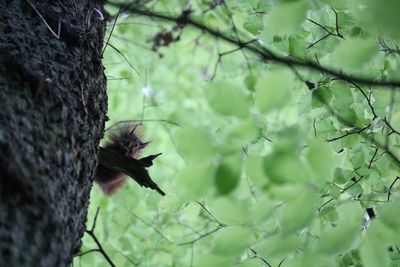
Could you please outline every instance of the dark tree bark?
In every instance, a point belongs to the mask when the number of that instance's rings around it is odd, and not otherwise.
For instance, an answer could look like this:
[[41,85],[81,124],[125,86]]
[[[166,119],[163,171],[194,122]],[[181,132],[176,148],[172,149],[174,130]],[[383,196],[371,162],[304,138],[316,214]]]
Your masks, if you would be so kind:
[[[89,195],[97,162],[98,145],[103,132],[107,106],[106,81],[101,61],[105,22],[100,19],[100,14],[93,8],[102,9],[94,0],[59,0],[55,1],[13,0],[0,0],[0,262],[0,266],[14,267],[31,266],[65,266],[70,263],[74,254],[79,250],[85,227]],[[61,35],[57,38],[59,28]]]

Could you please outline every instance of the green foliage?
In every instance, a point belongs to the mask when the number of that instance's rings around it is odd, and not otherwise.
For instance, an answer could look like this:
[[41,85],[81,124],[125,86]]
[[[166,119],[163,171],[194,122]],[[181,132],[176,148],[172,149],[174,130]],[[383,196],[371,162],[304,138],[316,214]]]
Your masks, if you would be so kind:
[[205,90],[205,96],[207,99],[211,108],[216,112],[223,115],[231,115],[241,117],[246,117],[249,113],[250,103],[247,96],[245,92],[242,88],[236,86],[228,82],[222,81],[210,83]]
[[351,39],[341,42],[332,54],[333,60],[337,66],[342,66],[345,70],[350,71],[362,67],[371,57],[375,55],[378,49],[377,45],[375,40],[367,39],[362,39],[356,38],[358,39]]
[[291,78],[290,72],[286,71],[277,71],[276,70],[267,72],[257,81],[256,88],[255,100],[258,108],[262,112],[270,111],[275,108],[279,108],[283,106],[290,99],[291,83]]
[[[141,156],[163,152],[150,169],[151,175],[167,195],[162,197],[130,181],[111,198],[104,197],[96,185],[92,191],[88,223],[90,228],[97,206],[100,210],[94,233],[116,266],[192,266],[196,267],[229,266],[251,267],[260,266],[320,266],[361,267],[400,266],[400,228],[400,177],[400,95],[397,87],[376,86],[373,82],[399,79],[399,3],[395,0],[379,1],[371,0],[353,1],[259,0],[193,1],[149,1],[148,9],[178,16],[185,7],[192,6],[191,18],[232,40],[241,39],[238,46],[188,25],[176,31],[176,24],[144,16],[120,16],[110,41],[139,72],[140,77],[113,48],[107,46],[104,61],[108,78],[109,126],[120,120],[145,119],[140,129],[144,140],[151,141]],[[94,252],[75,258],[75,266],[108,266],[100,253]],[[170,31],[178,40],[152,50],[154,36]],[[85,235],[82,251],[98,248],[90,236]],[[365,84],[353,80],[354,76],[373,81]],[[111,14],[117,13],[116,7],[108,7]],[[373,220],[366,215],[373,210]]]
[[266,24],[269,30],[281,35],[288,34],[296,33],[300,28],[301,23],[304,21],[307,9],[307,1],[281,1],[280,3],[276,4],[266,16]]

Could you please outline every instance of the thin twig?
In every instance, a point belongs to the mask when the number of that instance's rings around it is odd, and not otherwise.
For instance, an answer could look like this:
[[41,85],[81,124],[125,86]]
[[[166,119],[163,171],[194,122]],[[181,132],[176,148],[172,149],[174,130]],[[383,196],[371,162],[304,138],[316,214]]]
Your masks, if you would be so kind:
[[378,150],[378,147],[377,149],[376,147],[373,155],[368,165],[368,169],[370,169],[373,162],[377,154]]
[[205,213],[209,214],[211,216],[212,220],[221,226],[226,226],[225,224],[220,222],[205,206],[199,201],[196,202],[207,212]]
[[373,119],[372,120],[376,119],[378,116],[375,111],[374,106],[372,105],[370,97],[367,96],[365,92],[361,89],[361,87],[354,82],[350,82],[353,86],[359,90],[367,101],[367,103],[369,107],[370,108],[373,115]]
[[396,48],[390,48],[386,43],[384,40],[385,39],[380,38],[378,42],[379,42],[380,46],[382,47],[380,51],[386,52],[390,54],[395,54],[400,55],[400,49],[396,44]]
[[115,267],[116,266],[108,255],[103,248],[101,244],[94,233],[95,228],[99,212],[99,208],[97,208],[96,213],[94,217],[93,223],[91,229],[85,231],[88,235],[92,237],[98,248],[96,249],[95,250],[101,253],[111,267]]
[[140,76],[140,74],[133,66],[128,60],[125,56],[120,50],[110,43],[107,43],[107,45],[114,49],[116,52],[120,54],[131,68]]
[[35,7],[30,0],[26,0],[29,4],[34,10],[44,23],[45,25],[54,36],[58,39],[60,39],[61,26],[61,22],[62,21],[58,20],[58,29],[56,34],[53,30],[41,14]]
[[273,267],[272,266],[265,258],[259,256],[257,252],[258,251],[253,250],[255,249],[249,248],[256,258],[260,260],[264,263],[269,267]]
[[280,263],[279,263],[277,267],[281,267],[281,266],[286,259],[287,258],[283,258]]
[[176,122],[170,120],[162,119],[142,119],[138,120],[124,120],[120,121],[105,129],[105,131],[108,131],[113,128],[121,124],[127,123],[144,122],[160,122],[169,124],[180,127],[180,126],[181,125]]
[[392,189],[397,181],[400,180],[400,178],[398,175],[393,182],[391,184],[388,190],[387,201],[388,203],[390,200],[390,198],[392,193]]
[[332,9],[335,14],[335,32],[333,32],[327,29],[327,27],[322,25],[319,23],[311,19],[306,19],[309,21],[323,29],[323,30],[328,33],[316,41],[310,44],[307,48],[308,49],[314,46],[325,39],[330,36],[334,36],[344,39],[344,38],[340,32],[339,31],[338,15],[335,9],[332,8]]
[[77,254],[78,257],[80,257],[93,252],[99,252],[101,251],[97,248],[98,249],[91,249],[87,251]]
[[150,227],[158,234],[164,239],[171,243],[173,242],[167,238],[163,233],[154,226],[138,216],[133,212],[131,212],[135,217],[137,219],[146,225]]
[[122,6],[124,5],[120,5],[119,9],[113,24],[112,28],[108,37],[105,45],[102,52],[101,56],[103,56],[108,44],[109,44],[109,42],[111,38],[113,32],[117,21],[119,16],[122,9]]
[[340,193],[344,193],[345,192],[352,187],[360,182],[365,176],[362,176],[358,179],[355,180],[354,181],[355,177],[353,177],[353,183],[346,187],[342,190],[341,191]]
[[[218,30],[209,27],[189,17],[184,20],[185,25],[189,25],[205,33],[218,39],[220,39],[237,46],[242,47],[251,52],[259,56],[261,59],[286,65],[292,65],[322,72],[346,81],[350,81],[366,85],[388,87],[400,87],[400,81],[396,80],[380,80],[373,78],[369,78],[347,74],[341,71],[322,66],[316,62],[308,60],[303,60],[277,55],[264,46],[262,46],[258,43],[245,45],[244,42],[239,41],[236,39],[224,34]],[[136,14],[167,21],[174,22],[174,23],[181,22],[182,24],[182,16],[171,16],[151,11],[138,8],[134,6],[130,6],[126,10]],[[122,6],[118,3],[108,2],[110,4],[116,6]]]
[[355,129],[351,131],[346,131],[346,133],[334,138],[327,139],[326,141],[329,142],[337,141],[338,140],[353,134],[360,134],[368,128],[370,127],[370,124],[364,127],[359,129]]
[[218,226],[214,229],[201,235],[197,238],[193,240],[177,244],[179,245],[177,246],[182,246],[189,245],[193,244],[206,237],[220,230],[221,229],[225,227],[220,225]]
[[[218,57],[216,63],[214,67],[213,75],[211,76],[210,81],[214,80],[215,77],[217,73],[218,66],[222,61],[222,57],[223,57],[230,54],[238,51],[242,51],[243,47],[242,45],[242,47],[238,47],[234,49],[223,52],[218,53]],[[249,41],[244,43],[245,44],[249,44],[256,41],[257,40],[253,40]]]

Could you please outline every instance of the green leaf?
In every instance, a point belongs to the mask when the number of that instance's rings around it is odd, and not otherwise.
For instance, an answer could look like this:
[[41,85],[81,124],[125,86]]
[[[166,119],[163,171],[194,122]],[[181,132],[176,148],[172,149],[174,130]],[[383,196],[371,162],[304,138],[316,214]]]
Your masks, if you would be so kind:
[[309,163],[312,169],[318,177],[321,177],[322,179],[329,180],[331,179],[335,160],[334,156],[333,151],[330,145],[326,142],[312,141],[309,145],[306,156]]
[[376,112],[378,115],[379,116],[385,116],[387,111],[385,110],[389,104],[391,100],[392,96],[391,95],[391,91],[389,90],[372,90],[372,94],[374,103],[374,107]]
[[383,2],[372,0],[365,0],[362,5],[354,5],[354,10],[352,10],[359,23],[369,30],[373,30],[376,35],[380,37],[382,36],[385,37],[394,38],[398,40],[400,39],[400,34],[397,27],[400,23],[400,18],[398,14],[400,14],[400,8],[398,0],[386,0]]
[[212,187],[213,182],[215,174],[214,167],[209,163],[202,162],[194,164],[189,165],[184,169],[183,169],[178,177],[177,186],[181,196],[186,200],[196,200],[201,197],[207,194]]
[[257,82],[255,99],[256,105],[261,112],[267,112],[273,109],[282,108],[285,103],[287,103],[290,98],[291,92],[291,87],[293,78],[291,74],[287,70],[274,71],[270,70],[263,75]]
[[365,160],[365,153],[363,148],[361,147],[357,147],[359,148],[354,149],[354,152],[351,158],[350,157],[350,161],[354,169],[357,169],[361,167],[366,163]]
[[328,138],[333,136],[337,131],[337,129],[332,125],[331,120],[327,119],[324,119],[320,120],[316,120],[315,123],[315,131],[318,138]]
[[241,227],[234,226],[232,227],[227,227],[222,229],[218,231],[215,237],[215,246],[213,250],[215,254],[231,255],[235,255],[240,254],[244,249],[248,248],[252,239],[253,234],[249,229]]
[[274,209],[273,202],[269,197],[259,197],[252,213],[252,221],[254,222],[261,223],[268,219],[273,213]]
[[245,201],[240,201],[240,202],[235,199],[231,197],[230,198],[226,197],[220,197],[209,200],[209,204],[212,214],[217,215],[217,219],[221,222],[227,224],[242,224],[246,222],[250,219],[249,216],[249,211],[247,208],[248,203]]
[[372,221],[365,238],[360,248],[360,253],[363,265],[363,266],[368,267],[374,267],[378,266],[381,267],[390,267],[389,261],[390,263],[387,246],[389,245],[385,237],[386,234],[382,234],[385,230],[384,226],[377,221]]
[[255,87],[257,80],[257,76],[254,75],[250,73],[251,74],[249,74],[245,77],[244,82],[246,86],[246,87],[249,91],[253,92],[255,91]]
[[316,205],[318,196],[311,192],[304,191],[302,192],[298,192],[298,195],[283,206],[281,220],[282,229],[283,233],[288,234],[295,232],[304,228],[310,225],[314,218],[316,214],[317,207]]
[[348,109],[353,103],[354,102],[352,93],[348,86],[345,83],[336,81],[331,84],[330,88],[335,98],[334,97],[333,104],[334,108],[340,111]]
[[332,55],[333,61],[336,65],[347,70],[351,70],[362,67],[366,63],[378,52],[378,49],[376,40],[372,40],[355,38],[356,39],[348,39],[341,42]]
[[331,184],[333,185],[330,185],[329,193],[333,198],[337,200],[337,198],[338,200],[341,194],[341,190],[337,185]]
[[254,35],[256,35],[260,33],[263,30],[264,26],[262,18],[260,15],[254,14],[256,15],[249,15],[243,25],[244,28],[248,31]]
[[182,204],[182,200],[175,194],[168,194],[163,197],[158,206],[161,210],[170,214],[176,214],[181,210]]
[[211,108],[216,112],[222,115],[235,116],[240,117],[244,117],[248,116],[251,103],[248,96],[244,90],[237,86],[228,82],[224,81],[217,81],[211,83],[206,86],[205,91],[206,97]]
[[289,44],[289,54],[294,57],[297,58],[304,58],[306,55],[306,51],[304,48],[306,47],[303,36],[300,38],[296,36],[290,36],[288,40]]
[[330,202],[330,203],[324,206],[325,207],[321,210],[320,211],[320,219],[324,222],[335,222],[338,220],[339,216],[338,212],[337,211],[333,206],[329,206],[329,204],[335,204],[333,203],[335,202]]
[[335,110],[335,112],[340,119],[344,121],[347,125],[345,126],[355,126],[358,118],[357,115],[352,107],[353,101],[353,97],[352,93],[348,87],[342,82],[336,82],[331,85],[331,89],[335,97],[332,103],[332,105]]
[[312,110],[311,99],[310,94],[307,92],[303,92],[305,93],[300,94],[299,98],[297,102],[297,110],[299,115],[306,115]]
[[283,35],[295,33],[299,30],[300,26],[304,20],[308,6],[307,1],[281,1],[274,6],[270,12],[266,17],[266,24],[268,28],[273,30],[275,34]]
[[199,260],[195,266],[204,267],[212,267],[231,266],[233,261],[232,257],[221,255],[209,254],[205,254],[201,257],[199,257]]
[[216,186],[218,193],[223,195],[228,194],[234,190],[238,184],[240,179],[241,171],[241,158],[237,155],[230,156],[224,157],[217,167],[216,169],[215,180]]
[[332,93],[331,89],[325,86],[322,86],[312,91],[312,96],[311,103],[313,108],[317,108],[325,106],[325,105],[330,103],[330,101],[332,98]]
[[193,161],[201,160],[206,159],[210,159],[213,155],[213,146],[210,138],[202,129],[198,128],[190,127],[185,128],[179,128],[174,134],[174,139],[176,143],[178,149],[186,159]]
[[359,222],[351,221],[347,221],[343,218],[333,227],[327,226],[323,231],[316,246],[316,252],[331,255],[338,255],[347,251],[352,248],[357,236],[361,236],[361,230]]
[[248,177],[256,187],[261,188],[267,183],[267,179],[264,172],[263,167],[263,162],[264,162],[262,157],[251,155],[249,155],[246,160],[244,164],[245,164],[245,167],[246,173]]
[[264,241],[257,245],[256,249],[261,255],[265,255],[268,258],[282,258],[286,257],[292,252],[296,250],[301,244],[301,239],[296,235],[291,235],[287,236],[280,234],[273,236]]
[[227,130],[227,134],[226,139],[227,143],[231,144],[231,146],[242,148],[246,144],[254,142],[261,137],[261,130],[257,125],[254,119],[248,118],[249,119],[240,120],[233,122]]
[[259,260],[255,258],[254,259],[250,259],[240,263],[237,265],[234,266],[241,267],[260,267]]
[[299,183],[304,182],[307,178],[307,173],[303,165],[300,161],[297,155],[293,153],[283,153],[279,152],[268,155],[264,158],[264,170],[268,177],[270,181],[278,184],[290,182],[293,183]]
[[336,183],[337,183],[341,184],[346,182],[348,180],[344,179],[344,173],[342,168],[335,168],[334,171],[333,176],[334,180],[332,180]]
[[337,116],[344,120],[345,123],[351,126],[356,126],[356,125],[358,118],[356,113],[353,108],[349,108],[346,110],[342,110],[339,112],[337,112]]
[[400,218],[399,214],[400,208],[400,203],[397,201],[390,203],[380,207],[379,208],[378,214],[380,215],[380,219],[382,220],[383,224],[390,228],[392,230],[397,232],[397,235],[400,234]]
[[199,218],[198,217],[200,212],[200,205],[196,204],[198,203],[191,202],[185,207],[183,211],[182,218],[189,221],[194,221]]
[[298,125],[291,125],[293,126],[283,128],[276,132],[277,137],[279,141],[273,143],[274,152],[285,153],[292,153],[298,150],[300,146],[300,139],[301,137]]

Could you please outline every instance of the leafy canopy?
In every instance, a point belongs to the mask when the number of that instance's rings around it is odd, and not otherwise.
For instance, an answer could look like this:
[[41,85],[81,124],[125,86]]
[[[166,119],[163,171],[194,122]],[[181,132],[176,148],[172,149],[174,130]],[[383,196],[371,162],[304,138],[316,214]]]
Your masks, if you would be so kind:
[[[150,170],[151,175],[167,194],[164,198],[129,181],[113,198],[104,197],[96,186],[92,193],[88,224],[90,228],[97,206],[100,210],[94,232],[115,266],[283,266],[348,266],[387,267],[400,265],[400,207],[399,148],[400,142],[399,43],[400,5],[397,0],[311,1],[233,0],[219,1],[191,0],[160,0],[132,6],[120,13],[109,43],[116,47],[107,46],[104,61],[108,82],[110,125],[121,120],[144,120],[141,129],[144,140],[152,140],[143,154],[163,153]],[[76,266],[109,266],[100,253],[93,252],[75,258]],[[88,234],[84,239],[82,253],[98,246]],[[119,8],[115,4],[106,6],[111,15],[117,14]],[[108,35],[114,22],[107,22]]]

